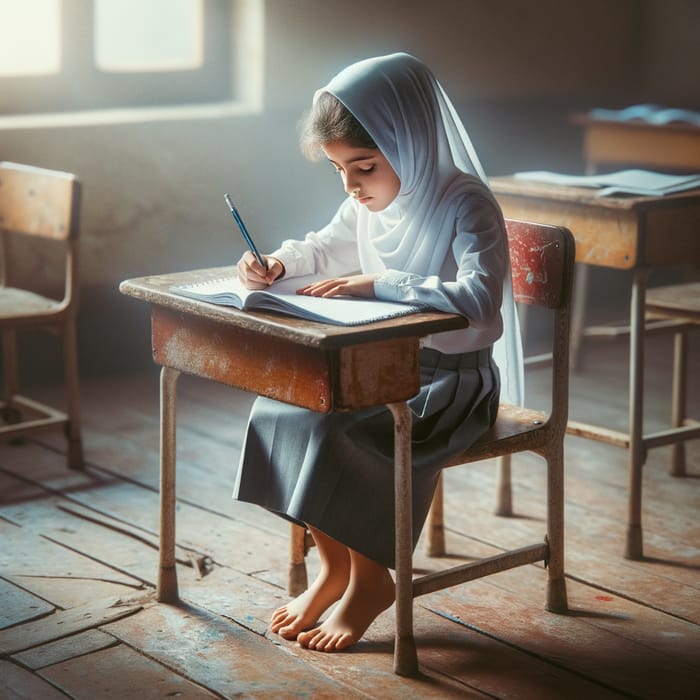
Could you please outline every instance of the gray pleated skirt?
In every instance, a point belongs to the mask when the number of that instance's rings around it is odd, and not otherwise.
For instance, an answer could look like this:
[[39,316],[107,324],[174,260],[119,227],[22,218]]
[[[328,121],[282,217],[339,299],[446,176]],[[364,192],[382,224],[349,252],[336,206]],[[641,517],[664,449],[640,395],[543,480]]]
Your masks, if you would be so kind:
[[[235,499],[257,504],[294,522],[307,524],[385,566],[394,567],[393,419],[388,409],[382,406],[349,413],[322,414],[261,397],[256,400],[251,411],[233,495]],[[413,416],[412,440],[413,458],[413,540],[415,546],[429,509],[441,464],[458,452],[471,446],[493,423],[497,415],[500,387],[499,371],[488,348],[460,355],[446,355],[431,349],[422,349],[420,355],[421,390],[409,403]]]

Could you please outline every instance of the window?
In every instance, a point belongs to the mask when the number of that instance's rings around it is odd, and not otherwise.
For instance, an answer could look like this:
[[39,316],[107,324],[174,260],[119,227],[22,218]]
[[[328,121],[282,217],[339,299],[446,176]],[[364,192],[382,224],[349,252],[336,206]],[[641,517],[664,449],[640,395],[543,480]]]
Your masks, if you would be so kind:
[[94,51],[96,68],[106,72],[136,72],[182,70],[195,70],[201,67],[203,60],[203,4],[202,0],[115,0],[94,0]]
[[[250,89],[236,80],[244,73],[240,64],[247,60],[238,44],[249,50],[262,14],[261,0],[0,0],[0,24],[3,36],[0,46],[0,116],[129,108],[192,105],[237,101]],[[246,75],[259,75],[260,71],[245,70]],[[251,58],[260,59],[259,52],[252,51]],[[234,41],[243,31],[245,41]]]
[[[60,0],[26,0],[20,3],[9,0],[0,0],[0,27],[4,28],[0,45],[0,76],[21,76],[53,74],[60,70]],[[42,22],[36,22],[35,17],[42,17]],[[30,36],[33,41],[27,41]]]

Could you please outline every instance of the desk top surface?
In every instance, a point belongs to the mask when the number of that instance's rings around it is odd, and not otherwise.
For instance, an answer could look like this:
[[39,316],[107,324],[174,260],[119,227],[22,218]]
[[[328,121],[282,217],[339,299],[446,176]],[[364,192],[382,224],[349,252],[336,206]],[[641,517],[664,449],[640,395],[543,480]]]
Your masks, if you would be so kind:
[[149,303],[157,307],[163,307],[186,315],[251,331],[283,338],[302,345],[331,348],[352,344],[377,341],[390,338],[419,338],[433,333],[468,327],[468,322],[461,316],[439,312],[423,312],[363,325],[347,326],[319,323],[277,313],[258,311],[241,311],[232,307],[204,302],[184,297],[171,291],[172,286],[203,281],[232,273],[236,269],[228,266],[149,276],[126,280],[119,285],[121,293]]

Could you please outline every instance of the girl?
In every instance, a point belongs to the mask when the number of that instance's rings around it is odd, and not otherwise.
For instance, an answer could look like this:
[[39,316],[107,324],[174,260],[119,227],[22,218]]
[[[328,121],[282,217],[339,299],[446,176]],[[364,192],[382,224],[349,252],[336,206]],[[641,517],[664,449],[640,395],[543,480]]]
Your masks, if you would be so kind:
[[[499,364],[511,400],[518,401],[522,376],[522,361],[509,277],[510,266],[503,218],[458,115],[436,79],[422,62],[407,54],[399,53],[353,63],[316,94],[303,130],[302,143],[307,155],[323,154],[337,171],[348,195],[329,224],[299,241],[286,241],[266,259],[265,270],[248,251],[238,263],[238,275],[249,288],[265,287],[279,278],[320,272],[327,279],[299,290],[301,294],[324,296],[348,295],[427,304],[436,309],[466,316],[469,328],[426,338],[420,353],[421,390],[410,402],[413,418],[414,546],[427,514],[441,464],[453,454],[470,446],[495,421],[502,377],[490,351],[501,335],[505,341]],[[381,407],[345,414],[324,415],[259,397],[252,408],[233,497],[257,504],[308,527],[317,545],[321,564],[320,574],[305,593],[272,613],[271,630],[310,649],[334,652],[358,641],[375,618],[394,601],[394,584],[388,569],[394,567],[393,424],[388,408]],[[329,618],[317,625],[323,613],[337,602]]]

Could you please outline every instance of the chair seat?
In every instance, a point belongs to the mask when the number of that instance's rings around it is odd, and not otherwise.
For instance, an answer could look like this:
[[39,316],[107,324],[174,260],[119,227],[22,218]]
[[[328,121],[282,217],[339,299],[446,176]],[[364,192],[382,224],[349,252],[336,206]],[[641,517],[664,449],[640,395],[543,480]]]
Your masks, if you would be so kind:
[[700,323],[700,282],[689,283],[652,288],[646,291],[646,312],[653,314],[680,319],[694,323]]
[[15,321],[27,316],[36,322],[37,317],[45,316],[49,317],[60,313],[63,307],[63,302],[48,298],[30,291],[11,287],[0,288],[0,323],[4,320],[11,320]]
[[500,456],[515,451],[537,450],[546,443],[548,435],[548,415],[543,412],[531,409],[522,408],[507,404],[501,404],[496,422],[471,448],[453,458],[446,466],[454,466],[468,462]]

